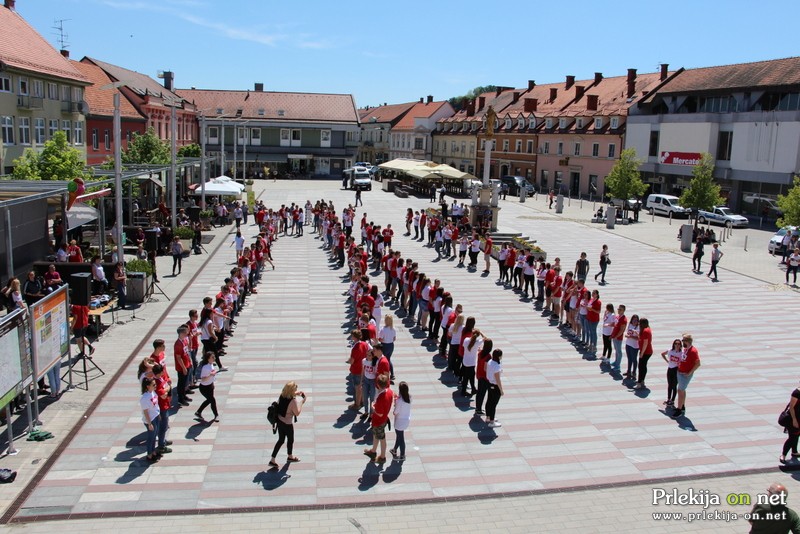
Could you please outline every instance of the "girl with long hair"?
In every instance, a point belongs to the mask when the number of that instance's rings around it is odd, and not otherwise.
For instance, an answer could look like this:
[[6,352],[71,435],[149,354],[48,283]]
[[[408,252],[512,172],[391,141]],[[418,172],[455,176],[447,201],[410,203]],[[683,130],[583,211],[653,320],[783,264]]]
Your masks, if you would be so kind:
[[[271,458],[268,465],[273,468],[278,468],[276,457],[285,441],[287,445],[287,462],[297,462],[301,460],[293,455],[294,435],[293,423],[295,418],[301,414],[302,408],[307,400],[305,393],[299,390],[297,384],[293,381],[288,381],[283,388],[278,401],[278,413],[277,428],[279,437],[273,449]],[[297,399],[298,396],[302,398],[299,402]]]
[[395,398],[394,409],[394,425],[396,436],[395,446],[389,452],[399,461],[405,460],[405,439],[404,434],[410,425],[411,411],[411,398],[409,392],[408,384],[403,381],[399,383],[398,393]]

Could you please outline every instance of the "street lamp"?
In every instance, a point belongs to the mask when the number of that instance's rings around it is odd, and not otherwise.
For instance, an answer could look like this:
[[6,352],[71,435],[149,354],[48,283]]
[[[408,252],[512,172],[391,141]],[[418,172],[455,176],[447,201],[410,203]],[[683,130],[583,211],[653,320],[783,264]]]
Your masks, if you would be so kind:
[[[123,239],[124,231],[122,217],[122,181],[121,148],[121,124],[120,101],[120,91],[116,91],[113,97],[114,110],[113,115],[114,162],[115,192],[115,208],[116,234],[115,238],[119,252],[119,258],[124,258]],[[101,90],[118,89],[129,84],[127,81],[118,81],[101,87]]]

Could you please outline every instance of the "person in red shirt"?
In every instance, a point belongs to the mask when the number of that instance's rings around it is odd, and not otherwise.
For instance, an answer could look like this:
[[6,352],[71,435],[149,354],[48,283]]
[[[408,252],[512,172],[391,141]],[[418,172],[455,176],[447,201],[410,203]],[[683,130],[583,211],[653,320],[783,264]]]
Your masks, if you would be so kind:
[[626,307],[623,305],[619,305],[617,309],[617,320],[611,335],[611,339],[615,350],[615,360],[611,367],[619,372],[623,354],[622,345],[624,334],[627,328],[628,320],[625,315]]
[[597,330],[600,319],[600,315],[602,310],[602,303],[599,296],[599,291],[593,290],[591,296],[587,309],[586,322],[586,327],[588,331],[588,335],[589,343],[587,347],[588,352],[592,353],[596,353],[597,349]]
[[653,347],[652,332],[649,326],[649,320],[645,318],[641,318],[639,324],[640,331],[639,336],[638,379],[633,389],[646,389],[645,380],[647,373],[647,363],[653,353]]
[[484,415],[483,408],[483,402],[490,386],[486,373],[486,365],[491,358],[491,354],[493,350],[493,341],[488,337],[484,338],[483,345],[478,355],[475,371],[478,384],[475,405],[475,415]]
[[490,273],[490,269],[491,261],[492,256],[491,256],[493,244],[492,238],[488,234],[484,242],[484,248],[483,248],[485,264],[485,269],[482,273]]
[[427,223],[427,214],[425,210],[422,210],[420,216],[419,228],[420,234],[419,241],[424,241],[425,230]]
[[380,342],[376,342],[373,347],[374,355],[377,359],[376,374],[376,387],[377,385],[377,379],[380,375],[385,374],[390,377],[390,383],[391,381],[391,366],[390,361],[382,351],[382,345]]
[[190,389],[195,389],[197,380],[199,377],[197,354],[200,344],[199,315],[197,309],[192,309],[189,313],[189,320],[186,324],[189,331],[188,334],[188,343],[189,353],[192,365],[192,372],[190,378]]
[[351,349],[350,356],[346,363],[349,363],[349,381],[354,393],[354,402],[348,406],[349,409],[358,411],[362,403],[362,386],[361,388],[362,364],[363,360],[367,355],[369,348],[369,344],[362,340],[361,330],[355,329],[350,333],[354,344]]
[[698,349],[693,346],[693,338],[690,334],[686,333],[682,337],[682,344],[684,349],[684,353],[678,366],[678,377],[677,394],[678,400],[676,408],[671,417],[676,418],[685,415],[685,411],[686,390],[692,378],[695,371],[701,366]]
[[[545,265],[547,269],[545,276],[545,282],[544,286],[545,292],[545,310],[549,310],[552,309],[552,285],[553,281],[556,277],[556,272],[549,263]],[[540,299],[541,295],[538,296]]]
[[160,411],[158,434],[158,447],[155,451],[159,456],[163,454],[173,452],[169,446],[173,442],[166,440],[166,434],[169,427],[169,413],[172,401],[172,384],[167,375],[166,370],[161,364],[155,364],[152,369],[153,374],[156,384],[156,388],[155,392],[158,398],[158,402]]
[[[389,386],[389,375],[385,373],[377,376],[377,386],[378,392],[372,407],[371,427],[373,435],[373,443],[371,448],[364,449],[364,454],[372,458],[377,462],[385,462],[386,458],[386,440],[385,433],[394,398],[394,394]],[[376,457],[377,448],[380,444],[380,455]]]
[[189,351],[189,342],[188,338],[189,330],[186,325],[181,325],[177,330],[178,338],[175,342],[173,351],[174,355],[176,371],[178,375],[178,382],[176,390],[177,402],[182,406],[188,406],[190,402],[188,392],[188,385],[192,367],[191,358]]
[[391,245],[392,238],[394,233],[391,227],[391,224],[387,224],[387,226],[382,232],[384,239],[384,247],[388,249]]
[[552,300],[552,309],[551,320],[559,321],[560,313],[560,307],[562,292],[563,279],[560,275],[561,267],[557,266],[553,268],[555,276],[550,285],[551,296]]
[[84,260],[81,249],[77,244],[76,240],[71,240],[68,249],[67,247],[68,261],[71,262],[83,262]]
[[89,357],[95,352],[94,348],[85,337],[85,333],[89,323],[89,307],[81,305],[71,305],[72,325],[72,331],[78,347],[80,351],[78,355],[86,355],[85,352],[87,346],[89,349]]

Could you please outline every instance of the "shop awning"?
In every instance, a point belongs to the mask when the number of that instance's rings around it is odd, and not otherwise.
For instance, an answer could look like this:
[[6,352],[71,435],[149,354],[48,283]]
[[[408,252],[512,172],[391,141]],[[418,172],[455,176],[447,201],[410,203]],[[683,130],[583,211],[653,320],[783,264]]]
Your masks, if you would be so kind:
[[99,217],[99,213],[97,209],[77,201],[67,213],[68,228],[72,229],[91,222],[95,220]]

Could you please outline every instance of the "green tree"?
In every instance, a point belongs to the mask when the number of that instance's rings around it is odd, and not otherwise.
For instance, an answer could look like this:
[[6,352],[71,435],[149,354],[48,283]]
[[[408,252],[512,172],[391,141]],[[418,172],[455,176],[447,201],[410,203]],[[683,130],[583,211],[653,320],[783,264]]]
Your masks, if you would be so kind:
[[[694,215],[699,210],[712,210],[714,206],[724,204],[724,200],[720,194],[720,187],[713,179],[714,159],[712,155],[708,153],[703,153],[700,162],[692,168],[692,173],[693,177],[688,188],[683,191],[680,199],[680,203],[684,208],[691,209]],[[695,219],[695,225],[697,225],[697,219]]]
[[480,95],[487,92],[495,92],[497,88],[495,85],[489,85],[485,86],[479,86],[469,91],[465,94],[460,96],[450,98],[448,101],[456,111],[466,108],[469,101],[475,99]]
[[121,159],[123,164],[142,164],[165,165],[171,163],[171,149],[169,143],[158,138],[155,133],[153,128],[149,127],[145,134],[134,133],[131,140],[128,144],[127,149],[122,150]]
[[197,158],[201,157],[201,148],[199,144],[193,143],[192,144],[181,147],[177,150],[177,158]]
[[[640,197],[647,189],[647,185],[641,181],[639,168],[642,162],[637,158],[635,149],[631,148],[622,151],[618,160],[605,180],[605,193],[608,197],[626,200]],[[624,208],[627,212],[627,203],[623,203]]]
[[41,152],[30,149],[26,149],[22,156],[14,161],[13,178],[20,180],[54,180],[67,181],[76,178],[88,179],[90,175],[85,170],[85,165],[82,160],[80,151],[68,145],[65,132],[57,131],[52,138],[45,143]]
[[786,195],[778,195],[777,199],[777,203],[783,214],[777,221],[778,227],[782,227],[787,225],[800,226],[800,176],[795,175],[793,179],[793,187],[789,189]]

